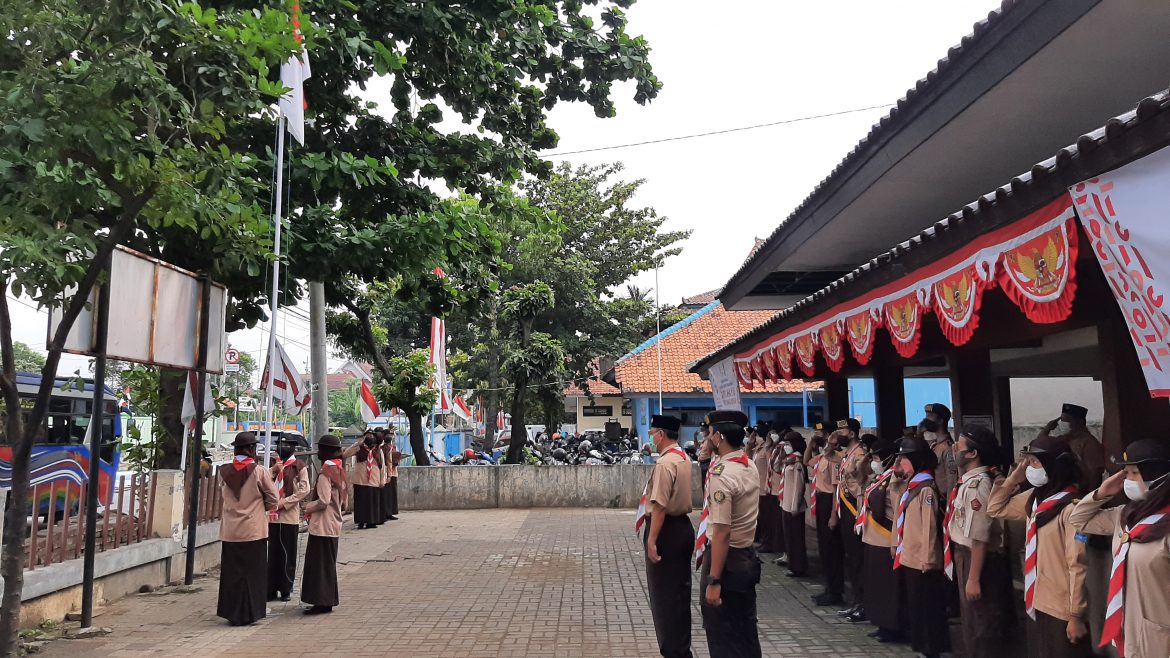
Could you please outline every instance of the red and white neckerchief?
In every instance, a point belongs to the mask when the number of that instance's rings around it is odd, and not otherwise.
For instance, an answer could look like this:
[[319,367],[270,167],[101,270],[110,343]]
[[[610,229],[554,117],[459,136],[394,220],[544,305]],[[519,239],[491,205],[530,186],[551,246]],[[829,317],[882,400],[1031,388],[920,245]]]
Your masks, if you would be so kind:
[[[707,540],[708,517],[710,512],[708,500],[707,489],[714,470],[720,460],[716,457],[708,471],[704,486],[704,506],[700,518],[700,524],[697,533],[695,548],[696,569],[700,569],[704,557]],[[748,467],[750,463],[746,455],[739,455],[739,456],[728,458],[729,461],[740,463]]]
[[782,508],[784,503],[785,487],[785,472],[788,466],[794,464],[798,457],[794,454],[790,454],[784,458],[780,471],[779,485],[776,491],[778,501],[778,505]]
[[950,525],[954,515],[954,505],[960,485],[956,484],[952,489],[948,497],[946,511],[944,515],[943,526],[943,568],[944,572],[949,579],[954,580],[953,552],[950,531]]
[[863,534],[864,528],[869,516],[868,499],[873,491],[879,487],[893,476],[893,469],[891,468],[879,475],[877,479],[866,488],[863,493],[858,512],[853,528],[854,532],[859,535]]
[[[644,524],[647,514],[647,505],[648,489],[650,481],[648,479],[641,496],[638,508],[637,509],[635,523],[635,535],[639,532]],[[676,454],[684,459],[684,461],[689,461],[685,452],[676,446],[667,450],[667,454]]]
[[816,485],[822,468],[826,460],[823,454],[819,456],[817,461],[813,468],[810,480],[812,485],[809,489],[809,507],[812,517],[815,522],[817,510],[817,492]]
[[856,452],[862,445],[860,441],[857,441],[837,466],[837,484],[835,490],[833,511],[834,509],[834,515],[840,518],[841,514],[841,506],[842,498],[846,493],[844,479],[845,481],[845,471],[850,460]]
[[1031,619],[1035,620],[1036,616],[1033,604],[1038,571],[1037,567],[1038,563],[1038,546],[1036,516],[1052,508],[1066,498],[1073,496],[1076,491],[1075,487],[1070,486],[1050,496],[1038,503],[1033,499],[1033,509],[1026,522],[1026,534],[1024,572],[1025,596],[1025,606],[1026,612]]
[[243,455],[235,455],[233,461],[233,466],[235,470],[239,471],[254,463],[254,459],[251,457]]
[[367,482],[372,484],[374,479],[373,475],[374,461],[373,449],[368,448],[364,448],[366,452],[366,458],[365,462],[366,464]]
[[331,459],[323,461],[323,466],[331,466],[336,468],[341,469],[342,467],[341,459]]
[[282,499],[285,497],[284,488],[284,469],[287,468],[296,463],[296,456],[291,456],[282,462],[282,467],[278,473],[275,482],[275,486],[277,490],[279,498]]
[[904,548],[903,541],[904,535],[905,513],[915,491],[926,484],[934,481],[933,473],[926,470],[915,475],[910,481],[900,500],[896,524],[897,541],[893,568],[898,569],[901,565],[901,558]]
[[1122,531],[1114,556],[1110,576],[1106,613],[1100,646],[1104,647],[1111,642],[1116,648],[1119,656],[1125,656],[1124,645],[1124,604],[1128,552],[1132,542],[1140,539],[1148,529],[1170,515],[1170,504],[1144,518],[1131,528],[1127,527]]

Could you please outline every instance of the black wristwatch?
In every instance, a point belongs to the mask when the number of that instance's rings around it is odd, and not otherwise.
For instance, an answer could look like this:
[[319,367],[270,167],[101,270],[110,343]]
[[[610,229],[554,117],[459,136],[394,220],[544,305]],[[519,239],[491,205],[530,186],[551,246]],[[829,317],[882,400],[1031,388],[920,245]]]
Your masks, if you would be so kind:
[[721,586],[722,582],[721,583],[721,578],[717,577],[713,577],[708,579],[708,586]]

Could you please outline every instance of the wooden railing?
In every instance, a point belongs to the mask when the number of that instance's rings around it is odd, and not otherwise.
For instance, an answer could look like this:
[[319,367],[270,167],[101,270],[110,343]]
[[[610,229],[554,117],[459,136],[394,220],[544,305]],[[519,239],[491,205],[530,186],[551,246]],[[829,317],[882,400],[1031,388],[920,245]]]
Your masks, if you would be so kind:
[[[197,495],[197,524],[201,525],[218,521],[222,516],[222,491],[220,485],[219,470],[222,465],[213,465],[207,475],[201,478]],[[190,503],[188,499],[183,517],[183,526],[187,527],[189,520]]]
[[[69,485],[59,482],[51,482],[34,486],[32,490],[33,510],[28,537],[25,545],[26,571],[80,557],[84,551],[85,544],[87,484]],[[113,494],[107,506],[99,503],[95,542],[96,551],[100,552],[143,541],[148,538],[153,522],[154,504],[157,481],[147,473],[117,475]],[[47,495],[47,506],[41,502]]]

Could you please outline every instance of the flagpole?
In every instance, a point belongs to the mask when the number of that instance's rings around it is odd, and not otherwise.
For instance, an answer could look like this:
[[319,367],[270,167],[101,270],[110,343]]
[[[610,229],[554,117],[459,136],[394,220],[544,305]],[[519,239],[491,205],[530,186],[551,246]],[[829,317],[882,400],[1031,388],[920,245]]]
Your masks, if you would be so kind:
[[271,325],[268,353],[268,379],[266,387],[266,427],[264,464],[266,468],[270,465],[272,439],[274,428],[274,397],[276,362],[275,364],[277,322],[279,310],[279,283],[281,247],[285,126],[285,115],[280,111],[278,118],[277,154],[274,210],[273,214],[275,227],[270,319]]
[[656,261],[655,270],[655,302],[656,324],[656,340],[658,379],[658,401],[659,403],[658,414],[666,414],[663,405],[663,376],[661,342],[661,323],[660,306],[659,267]]

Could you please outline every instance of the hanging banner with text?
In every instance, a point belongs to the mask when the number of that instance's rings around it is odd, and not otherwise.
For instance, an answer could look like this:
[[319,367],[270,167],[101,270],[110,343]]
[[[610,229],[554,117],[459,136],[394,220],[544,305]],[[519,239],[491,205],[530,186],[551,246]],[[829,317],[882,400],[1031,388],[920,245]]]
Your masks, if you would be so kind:
[[733,359],[729,357],[716,364],[710,369],[709,374],[716,409],[732,409],[742,411],[739,381]]
[[1070,187],[1076,210],[1092,248],[1123,314],[1149,389],[1153,397],[1170,397],[1170,319],[1167,315],[1166,295],[1170,287],[1170,232],[1167,228],[1168,211],[1166,190],[1170,187],[1170,148],[1165,148],[1123,167]]

